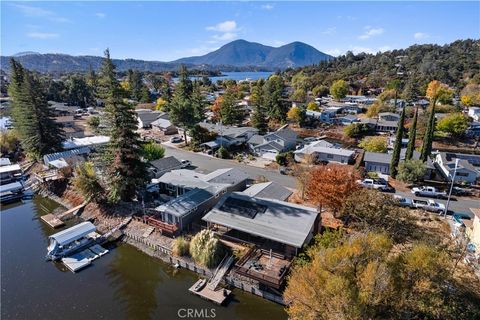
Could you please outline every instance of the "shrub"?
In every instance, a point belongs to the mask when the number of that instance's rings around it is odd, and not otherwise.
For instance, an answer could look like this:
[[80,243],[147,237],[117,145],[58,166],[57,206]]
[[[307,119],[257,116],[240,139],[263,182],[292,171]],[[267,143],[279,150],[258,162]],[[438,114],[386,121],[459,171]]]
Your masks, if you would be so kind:
[[222,244],[214,237],[214,233],[210,230],[204,229],[195,235],[191,240],[189,249],[191,257],[198,263],[209,268],[212,268],[218,265],[221,260],[226,252],[226,251]]
[[397,177],[396,178],[401,181],[409,183],[417,182],[423,178],[426,172],[426,167],[424,163],[420,160],[415,160],[411,159],[413,160],[404,161],[399,164]]
[[104,191],[101,185],[97,176],[92,162],[85,162],[76,167],[75,176],[73,180],[73,183],[76,189],[80,191],[86,199],[90,199],[95,201],[99,200],[102,196]]
[[372,137],[367,137],[363,138],[361,142],[359,143],[359,147],[363,148],[365,151],[372,152],[380,152],[382,153],[387,151],[387,139],[384,137],[378,136],[374,136]]
[[173,254],[177,256],[185,256],[189,254],[190,248],[190,242],[182,236],[179,237],[174,240],[173,245]]
[[371,131],[369,127],[367,125],[359,123],[354,123],[349,125],[344,128],[344,132],[346,136],[351,138],[355,137],[359,137],[368,133]]
[[163,158],[165,153],[165,149],[160,145],[156,143],[152,142],[148,142],[142,146],[142,150],[144,158],[149,161],[151,161]]
[[225,147],[221,146],[217,151],[217,157],[221,158],[222,159],[226,159],[230,158],[230,154],[229,152]]
[[291,152],[287,152],[285,153],[279,153],[276,157],[275,159],[278,164],[282,166],[285,166],[292,162],[293,158],[293,153]]

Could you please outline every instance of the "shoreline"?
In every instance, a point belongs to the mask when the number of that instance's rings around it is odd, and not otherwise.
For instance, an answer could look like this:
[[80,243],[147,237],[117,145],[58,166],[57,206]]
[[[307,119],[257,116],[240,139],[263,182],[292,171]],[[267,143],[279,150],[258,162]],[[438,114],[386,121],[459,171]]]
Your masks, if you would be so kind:
[[[149,237],[143,237],[145,230],[149,225],[145,224],[138,218],[133,217],[132,221],[123,229],[123,236],[120,241],[132,246],[145,254],[171,266],[177,265],[194,273],[205,278],[209,278],[213,275],[215,271],[202,266],[197,265],[191,258],[179,257],[173,255],[171,249],[164,243],[150,241]],[[284,306],[286,305],[283,299],[283,297],[260,289],[259,283],[251,279],[246,279],[240,275],[236,275],[231,269],[224,277],[221,282],[228,287],[232,287]],[[41,191],[36,194],[50,199],[70,210],[73,206],[59,197],[48,191]],[[104,225],[108,226],[112,224],[101,216],[96,216],[97,223],[95,227],[100,228]],[[155,238],[161,237],[168,238],[164,236],[158,235],[154,231]],[[79,218],[86,220],[80,214]],[[118,219],[115,216],[111,219]],[[173,239],[167,238],[171,240],[173,243]]]

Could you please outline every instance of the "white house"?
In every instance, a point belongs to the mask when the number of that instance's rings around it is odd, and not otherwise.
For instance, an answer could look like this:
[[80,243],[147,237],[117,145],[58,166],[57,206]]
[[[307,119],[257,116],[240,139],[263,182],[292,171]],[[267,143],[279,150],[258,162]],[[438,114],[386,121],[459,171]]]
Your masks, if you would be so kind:
[[321,140],[312,143],[294,152],[294,157],[296,161],[301,162],[307,160],[307,157],[313,157],[312,161],[319,162],[333,162],[343,164],[347,164],[352,161],[355,151],[346,149],[338,148],[333,144],[323,140]]
[[480,107],[469,107],[468,112],[468,116],[472,118],[473,118],[474,121],[480,121]]
[[445,152],[439,152],[435,157],[434,161],[437,167],[448,181],[452,180],[456,165],[456,159],[458,159],[458,164],[455,176],[455,181],[462,181],[470,183],[474,183],[480,175],[480,155],[474,155],[464,154]]

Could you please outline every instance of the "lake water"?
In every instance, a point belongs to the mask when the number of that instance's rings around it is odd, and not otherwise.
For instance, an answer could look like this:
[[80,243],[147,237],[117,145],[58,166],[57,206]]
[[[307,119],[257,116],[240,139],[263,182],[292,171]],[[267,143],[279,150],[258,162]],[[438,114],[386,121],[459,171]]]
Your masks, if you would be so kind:
[[212,77],[210,78],[212,82],[216,82],[218,80],[233,80],[237,81],[249,79],[251,80],[266,79],[271,75],[274,73],[270,72],[223,72],[221,73],[225,75],[224,76],[218,77]]
[[212,319],[212,308],[216,319],[287,319],[282,306],[235,289],[232,299],[227,306],[218,306],[193,295],[188,292],[188,288],[197,280],[197,274],[184,270],[177,270],[166,264],[145,254],[126,244],[110,247],[110,253],[94,261],[91,266],[75,274],[67,270],[62,264],[44,261],[49,234],[56,233],[38,218],[59,206],[53,201],[37,196],[33,200],[2,207],[0,215],[1,225],[1,319],[179,319],[178,313],[180,309],[193,308],[204,311]]

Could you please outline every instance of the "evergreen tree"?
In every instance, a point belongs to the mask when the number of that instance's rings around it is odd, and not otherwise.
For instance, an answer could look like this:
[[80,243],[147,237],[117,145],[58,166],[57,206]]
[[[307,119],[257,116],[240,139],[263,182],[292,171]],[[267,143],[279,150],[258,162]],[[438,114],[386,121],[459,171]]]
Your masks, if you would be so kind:
[[60,125],[55,122],[53,112],[48,104],[44,87],[38,78],[27,70],[22,67],[21,64],[12,59],[11,61],[12,73],[11,83],[9,87],[9,94],[12,99],[12,117],[14,125],[20,137],[22,146],[26,153],[39,160],[43,155],[62,150],[61,146],[63,138]]
[[430,113],[424,138],[421,153],[420,160],[424,161],[425,163],[428,159],[429,155],[431,154],[433,138],[435,125],[435,104],[433,104]]
[[409,139],[406,151],[405,157],[405,161],[411,160],[413,156],[413,153],[415,149],[415,145],[416,135],[417,126],[418,108],[416,108],[414,116],[412,123],[412,125],[409,130]]
[[201,92],[201,87],[199,82],[194,80],[193,84],[192,93],[192,107],[193,105],[195,119],[199,122],[205,119],[205,109],[207,105],[207,103],[204,97]]
[[401,150],[402,144],[402,140],[404,131],[405,109],[404,107],[402,110],[401,116],[398,123],[398,126],[396,134],[396,138],[394,146],[394,148],[390,165],[390,175],[394,178],[395,178],[398,171],[398,166],[400,159]]
[[288,107],[283,99],[283,95],[284,87],[283,79],[278,75],[272,75],[265,83],[263,87],[262,94],[263,95],[262,100],[265,106],[268,115],[272,118],[278,121],[284,122],[286,119],[286,114],[288,111]]
[[220,117],[223,124],[228,125],[239,124],[242,120],[242,111],[237,107],[236,102],[237,101],[236,96],[237,95],[236,88],[232,85],[228,86],[225,92],[222,97],[220,105]]
[[172,123],[183,128],[185,143],[187,143],[187,131],[190,129],[201,120],[199,113],[199,105],[195,106],[193,99],[193,86],[192,82],[188,77],[188,73],[186,67],[181,65],[179,73],[179,81],[176,85],[172,101],[168,104],[169,113]]
[[137,121],[135,113],[132,107],[122,104],[122,91],[116,76],[115,68],[110,57],[108,48],[105,52],[105,58],[101,70],[101,75],[100,79],[102,96],[105,100],[106,110],[109,119],[111,123],[110,142],[106,152],[106,159],[110,161],[106,170],[109,189],[108,197],[111,202],[118,202],[119,200],[128,201],[132,199],[135,195],[137,188],[143,185],[147,177],[146,167],[141,158],[142,151],[140,138],[137,132]]
[[259,134],[265,134],[268,130],[267,112],[264,104],[263,97],[262,89],[264,85],[264,81],[265,80],[261,79],[253,85],[251,94],[250,99],[250,103],[254,105],[254,110],[251,118],[252,126],[259,130]]
[[97,75],[93,69],[91,65],[89,65],[89,68],[87,76],[87,83],[90,89],[90,91],[93,97],[95,98],[97,94],[98,79]]

